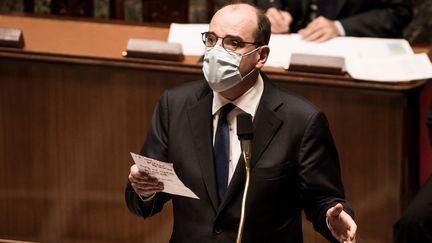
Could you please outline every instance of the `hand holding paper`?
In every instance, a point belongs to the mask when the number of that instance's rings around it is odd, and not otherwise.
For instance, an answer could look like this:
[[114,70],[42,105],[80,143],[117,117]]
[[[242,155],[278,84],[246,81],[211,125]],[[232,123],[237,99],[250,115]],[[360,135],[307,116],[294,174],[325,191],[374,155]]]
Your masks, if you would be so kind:
[[131,185],[136,193],[141,197],[148,198],[152,197],[155,193],[163,191],[164,187],[163,183],[158,180],[157,178],[150,176],[147,172],[140,170],[136,164],[135,164],[131,166],[130,171],[128,178],[130,182]]
[[168,193],[192,198],[199,199],[192,191],[183,184],[177,176],[175,172],[172,164],[170,163],[163,162],[149,158],[134,153],[130,153],[135,163],[138,167],[140,171],[145,171],[148,175],[157,179],[158,181],[163,183],[164,187],[162,191]]

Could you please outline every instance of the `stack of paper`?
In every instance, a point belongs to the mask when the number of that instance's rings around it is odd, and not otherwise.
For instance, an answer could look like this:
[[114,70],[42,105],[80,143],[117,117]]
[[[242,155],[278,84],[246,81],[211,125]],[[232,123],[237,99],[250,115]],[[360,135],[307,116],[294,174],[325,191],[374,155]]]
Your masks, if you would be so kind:
[[272,35],[270,42],[270,54],[269,59],[266,64],[270,66],[280,66],[288,68],[292,53],[296,53],[344,57],[346,64],[346,69],[353,79],[389,82],[400,82],[432,78],[432,64],[425,53],[415,55],[410,45],[405,39],[366,38],[350,37],[338,37],[322,43],[303,41],[299,35],[295,34],[289,35]]

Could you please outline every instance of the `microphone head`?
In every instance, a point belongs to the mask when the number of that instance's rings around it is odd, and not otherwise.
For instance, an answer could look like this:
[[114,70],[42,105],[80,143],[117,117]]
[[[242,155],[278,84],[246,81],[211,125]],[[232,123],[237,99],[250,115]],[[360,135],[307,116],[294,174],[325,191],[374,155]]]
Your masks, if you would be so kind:
[[252,117],[250,114],[246,113],[242,113],[237,116],[237,133],[239,140],[252,140],[253,136],[253,128]]

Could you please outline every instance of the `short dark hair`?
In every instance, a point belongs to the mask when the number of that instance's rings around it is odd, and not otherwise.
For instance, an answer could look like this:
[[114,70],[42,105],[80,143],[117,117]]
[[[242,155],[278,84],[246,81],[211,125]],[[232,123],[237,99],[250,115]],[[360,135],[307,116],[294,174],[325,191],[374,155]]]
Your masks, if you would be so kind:
[[260,43],[262,45],[268,45],[269,43],[270,38],[271,34],[271,24],[268,18],[262,10],[258,9],[257,10],[257,20],[258,24],[257,29],[254,35],[255,41]]

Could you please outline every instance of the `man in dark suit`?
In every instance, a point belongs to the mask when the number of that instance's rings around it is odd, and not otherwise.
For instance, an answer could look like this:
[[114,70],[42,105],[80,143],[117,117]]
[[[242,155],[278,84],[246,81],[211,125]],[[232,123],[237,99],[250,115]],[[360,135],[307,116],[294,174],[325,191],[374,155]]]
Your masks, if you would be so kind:
[[412,6],[410,0],[303,0],[255,0],[257,6],[267,11],[266,13],[272,24],[272,29],[273,33],[293,33],[298,32],[304,39],[312,41],[324,41],[339,36],[375,37],[396,38],[402,38],[403,30],[412,19]]
[[[163,184],[140,170],[135,165],[131,167],[125,194],[128,209],[139,216],[149,217],[161,211],[165,202],[172,199],[174,220],[171,242],[235,242],[238,228],[245,180],[245,167],[236,133],[236,114],[247,112],[252,116],[254,137],[252,142],[251,177],[246,206],[246,217],[242,240],[249,243],[257,242],[302,242],[301,211],[305,211],[307,217],[321,234],[331,241],[344,242],[355,242],[356,225],[353,219],[353,211],[345,199],[340,173],[338,156],[325,115],[309,102],[295,95],[281,90],[272,84],[260,70],[266,62],[269,52],[270,24],[265,14],[249,4],[235,4],[224,7],[213,16],[208,32],[202,34],[206,49],[203,64],[203,70],[206,81],[193,82],[165,92],[157,105],[141,154],[151,158],[172,163],[178,176],[200,199],[195,199],[163,193]],[[227,151],[221,151],[219,147],[222,123],[230,127],[225,131],[229,134]],[[221,158],[225,152],[227,158]],[[226,110],[231,105],[231,111]]]

